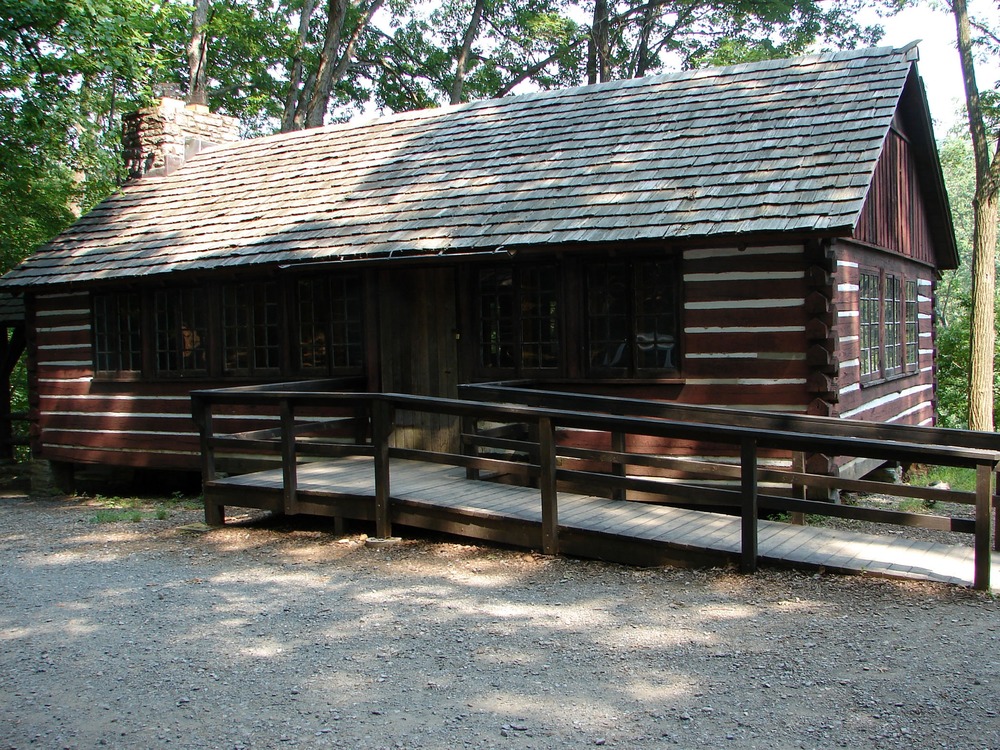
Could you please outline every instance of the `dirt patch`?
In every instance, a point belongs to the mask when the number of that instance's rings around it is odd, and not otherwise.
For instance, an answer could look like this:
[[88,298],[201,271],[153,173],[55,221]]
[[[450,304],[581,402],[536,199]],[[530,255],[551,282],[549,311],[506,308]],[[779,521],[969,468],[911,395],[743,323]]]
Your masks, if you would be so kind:
[[0,748],[583,748],[1000,748],[997,708],[1000,606],[994,597],[943,585],[770,571],[747,577],[723,570],[638,569],[424,539],[368,548],[357,533],[339,539],[321,523],[245,524],[201,532],[196,509],[149,513],[136,522],[95,523],[92,504],[0,498]]

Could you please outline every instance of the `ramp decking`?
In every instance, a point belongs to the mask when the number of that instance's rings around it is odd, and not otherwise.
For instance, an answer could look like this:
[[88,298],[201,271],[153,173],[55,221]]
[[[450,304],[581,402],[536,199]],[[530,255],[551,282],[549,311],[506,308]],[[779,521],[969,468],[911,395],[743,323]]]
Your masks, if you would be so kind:
[[[563,554],[635,564],[715,565],[740,562],[741,526],[739,517],[636,502],[625,502],[567,492],[558,492],[559,549]],[[414,461],[392,459],[389,504],[391,523],[530,548],[541,548],[542,512],[537,489],[466,479],[464,469]],[[759,563],[766,564],[972,585],[974,573],[973,547],[936,544],[889,535],[879,536],[817,526],[801,526],[761,520],[758,526]],[[292,509],[285,506],[282,470],[278,469],[214,480],[205,484],[206,508],[230,505],[367,520],[375,519],[375,489],[373,460],[365,457],[352,457],[299,465],[297,469],[297,491]],[[1000,565],[993,563],[991,581],[1000,581]]]

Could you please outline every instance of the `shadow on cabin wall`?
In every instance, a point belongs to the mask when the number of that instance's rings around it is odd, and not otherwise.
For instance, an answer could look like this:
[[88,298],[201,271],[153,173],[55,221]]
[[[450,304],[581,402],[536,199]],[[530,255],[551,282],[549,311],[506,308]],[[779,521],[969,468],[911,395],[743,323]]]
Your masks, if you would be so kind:
[[86,465],[60,461],[37,460],[30,463],[30,492],[32,496],[73,495],[77,494],[149,497],[168,497],[178,493],[188,496],[197,496],[201,491],[201,477],[198,472],[173,470],[125,467],[105,465]]

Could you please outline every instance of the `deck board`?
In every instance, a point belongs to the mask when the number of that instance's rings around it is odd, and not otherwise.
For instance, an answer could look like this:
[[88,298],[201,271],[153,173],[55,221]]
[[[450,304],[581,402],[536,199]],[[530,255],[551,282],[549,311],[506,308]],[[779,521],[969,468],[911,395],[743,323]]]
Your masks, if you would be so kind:
[[[936,581],[972,585],[974,551],[968,546],[934,544],[891,535],[877,536],[844,530],[760,520],[758,524],[759,562]],[[585,535],[580,539],[608,540],[598,545],[601,559],[630,560],[629,540],[648,549],[674,550],[674,555],[695,549],[718,557],[718,563],[732,562],[740,555],[741,523],[737,516],[637,502],[626,502],[568,492],[558,492],[559,531]],[[410,519],[459,518],[459,533],[482,539],[507,539],[495,524],[520,524],[522,537],[524,524],[538,528],[540,541],[541,507],[538,489],[467,479],[463,468],[395,459],[391,461],[390,508],[406,508]],[[309,502],[337,506],[338,498],[374,498],[374,475],[372,458],[351,457],[307,463],[297,467],[298,490],[308,493]],[[280,468],[215,480],[205,486],[205,502],[217,502],[216,498],[239,496],[232,491],[247,488],[273,493],[275,507],[279,509],[283,482]],[[1000,568],[994,556],[991,579],[995,591],[1000,583]],[[586,540],[572,553],[589,557]],[[438,528],[428,519],[425,528]]]

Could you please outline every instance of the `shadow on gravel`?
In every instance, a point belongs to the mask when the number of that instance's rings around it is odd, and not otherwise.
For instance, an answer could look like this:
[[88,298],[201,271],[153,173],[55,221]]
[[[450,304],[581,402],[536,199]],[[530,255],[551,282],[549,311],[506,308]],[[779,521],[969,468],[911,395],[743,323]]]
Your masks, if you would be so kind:
[[205,533],[183,533],[197,514],[134,524],[89,524],[82,509],[62,505],[0,501],[0,676],[0,746],[246,748],[299,747],[404,748],[502,747],[575,748],[596,745],[619,747],[994,747],[1000,745],[995,713],[998,606],[992,598],[945,586],[768,572],[750,578],[719,570],[636,569],[463,544],[425,536],[382,548],[365,547],[361,526],[335,538],[327,521],[254,517]]

